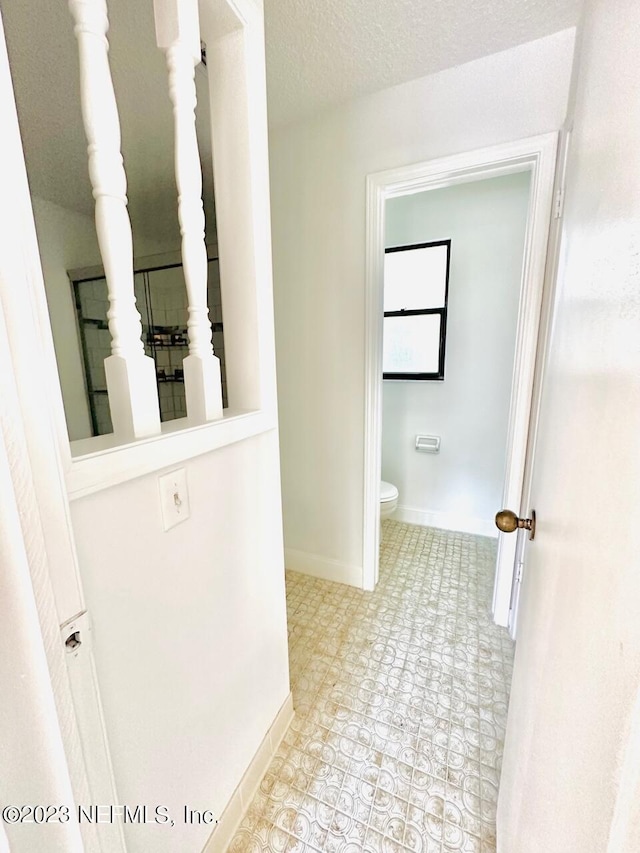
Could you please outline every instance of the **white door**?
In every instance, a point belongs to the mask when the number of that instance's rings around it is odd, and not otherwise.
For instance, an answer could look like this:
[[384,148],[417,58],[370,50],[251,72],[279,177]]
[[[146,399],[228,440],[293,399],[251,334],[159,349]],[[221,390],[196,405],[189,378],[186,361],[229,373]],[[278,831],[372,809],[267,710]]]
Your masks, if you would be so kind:
[[637,96],[640,85],[640,7],[635,0],[586,0],[582,49],[576,80],[575,120],[568,167],[560,270],[530,501],[537,511],[536,539],[528,546],[498,812],[498,850],[504,853],[627,853],[640,850],[640,263],[640,101]]

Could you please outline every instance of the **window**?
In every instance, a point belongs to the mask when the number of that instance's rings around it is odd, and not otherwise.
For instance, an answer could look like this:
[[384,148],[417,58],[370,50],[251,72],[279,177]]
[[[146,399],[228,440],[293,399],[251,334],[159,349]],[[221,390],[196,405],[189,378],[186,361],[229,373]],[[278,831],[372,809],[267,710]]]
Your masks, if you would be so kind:
[[384,280],[384,309],[383,378],[399,380],[444,380],[444,369],[448,289],[451,240],[433,242],[385,249]]

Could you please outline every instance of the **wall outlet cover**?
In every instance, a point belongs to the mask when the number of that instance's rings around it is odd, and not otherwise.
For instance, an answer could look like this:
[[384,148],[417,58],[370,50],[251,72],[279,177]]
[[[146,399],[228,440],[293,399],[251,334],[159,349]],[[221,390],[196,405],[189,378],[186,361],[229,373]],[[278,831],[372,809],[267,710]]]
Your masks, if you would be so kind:
[[190,509],[186,473],[186,469],[181,468],[159,477],[159,484],[160,500],[164,530],[167,531],[190,517]]

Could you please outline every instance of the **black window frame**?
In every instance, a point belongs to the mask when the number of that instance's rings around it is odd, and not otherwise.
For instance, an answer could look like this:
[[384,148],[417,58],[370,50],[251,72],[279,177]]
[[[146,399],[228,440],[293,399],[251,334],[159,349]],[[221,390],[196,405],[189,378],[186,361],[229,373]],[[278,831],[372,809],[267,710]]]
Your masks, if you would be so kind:
[[384,312],[384,318],[390,317],[428,315],[438,314],[441,318],[438,363],[438,371],[429,373],[393,373],[383,372],[383,380],[443,381],[445,376],[446,331],[447,327],[448,300],[451,252],[451,239],[445,240],[391,247],[385,249],[385,255],[396,252],[441,246],[447,246],[447,252],[444,303],[443,307],[437,308],[415,309]]

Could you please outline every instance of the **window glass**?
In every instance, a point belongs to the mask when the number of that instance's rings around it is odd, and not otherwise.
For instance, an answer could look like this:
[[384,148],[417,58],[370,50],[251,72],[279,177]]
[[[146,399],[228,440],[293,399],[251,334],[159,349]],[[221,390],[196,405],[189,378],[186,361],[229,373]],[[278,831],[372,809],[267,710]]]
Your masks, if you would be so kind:
[[444,380],[448,286],[451,240],[440,241],[387,248],[385,252],[384,280],[383,363],[383,378],[394,380]]
[[436,308],[443,307],[445,303],[448,249],[447,244],[385,252],[384,279],[384,312],[392,311]]
[[418,315],[384,317],[383,373],[438,373],[439,363],[441,314],[422,314]]

